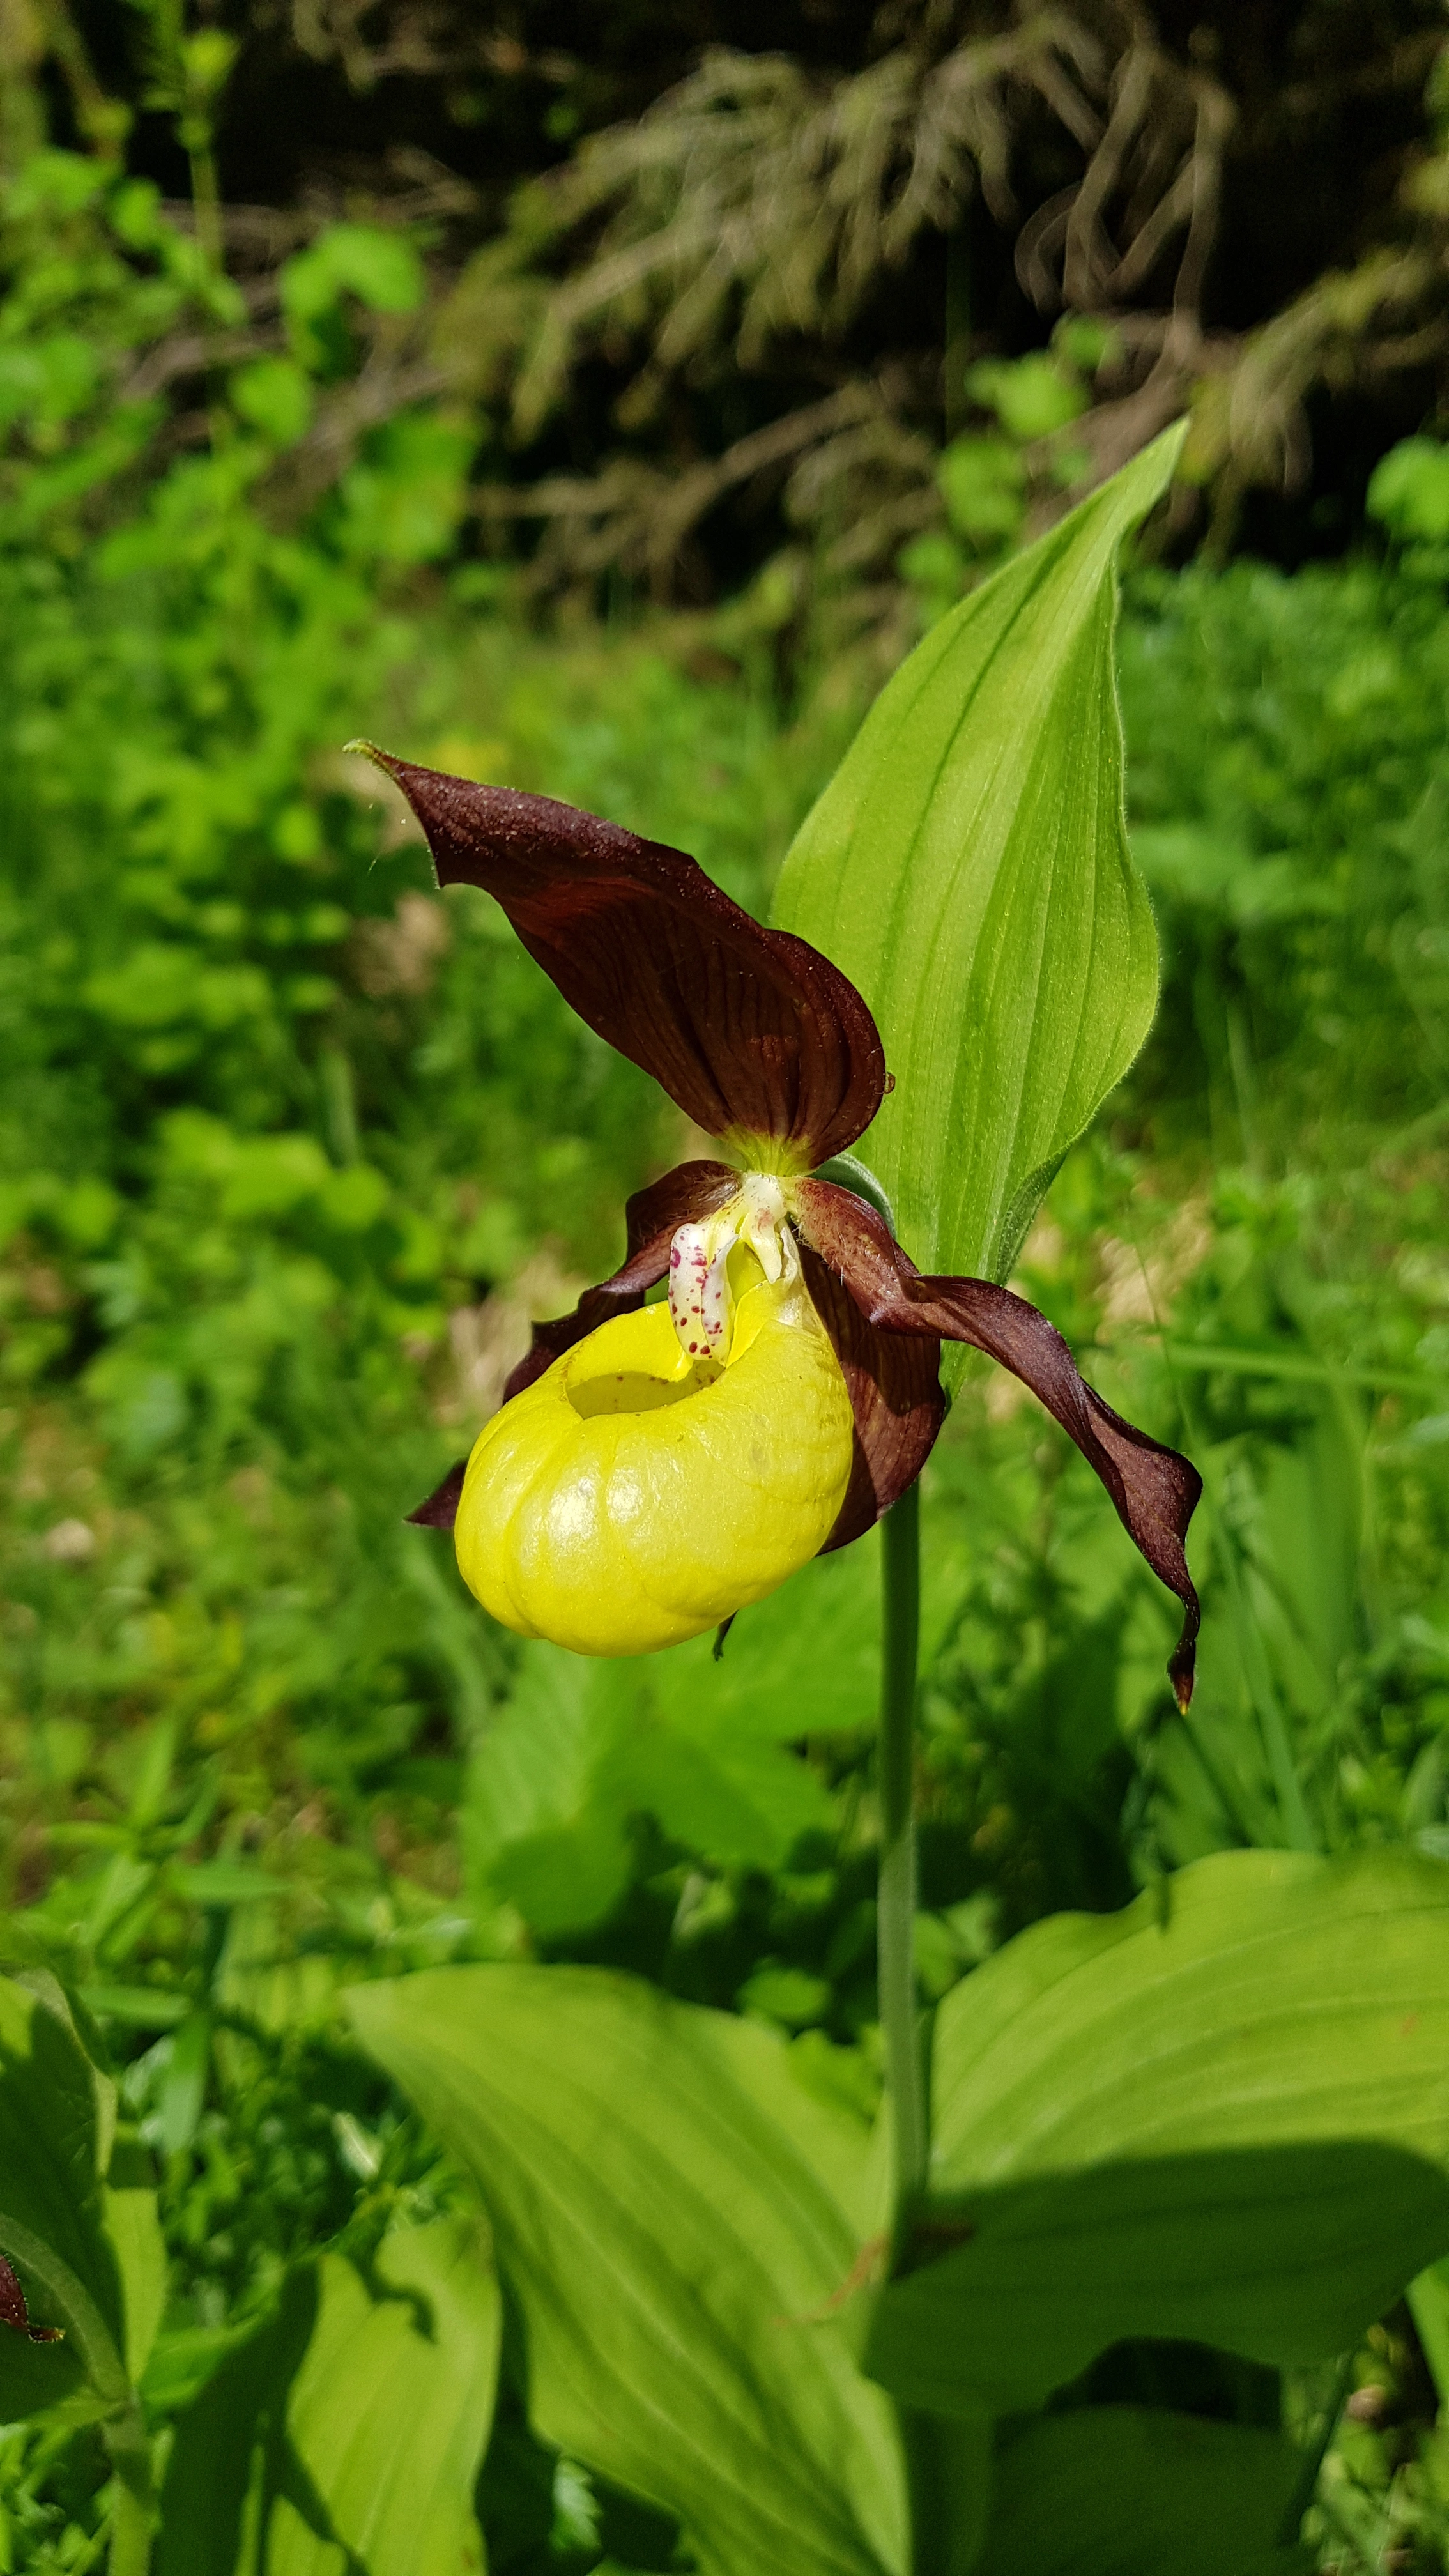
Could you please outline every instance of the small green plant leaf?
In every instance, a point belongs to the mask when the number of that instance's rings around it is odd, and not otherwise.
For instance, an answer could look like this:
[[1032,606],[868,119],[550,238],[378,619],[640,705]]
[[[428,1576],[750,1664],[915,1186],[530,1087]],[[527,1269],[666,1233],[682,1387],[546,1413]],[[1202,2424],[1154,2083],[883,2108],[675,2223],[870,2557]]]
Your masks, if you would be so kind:
[[1175,428],[942,619],[890,681],[797,837],[779,880],[774,917],[824,950],[857,984],[877,1017],[896,1084],[861,1149],[894,1201],[903,1241],[922,1268],[1005,1278],[1052,1174],[1143,1043],[1156,1007],[1157,945],[1148,899],[1128,853],[1123,816],[1122,741],[1114,674],[1117,558],[1123,541],[1165,490],[1182,440]]
[[1346,2350],[1410,2279],[1449,2246],[1449,1868],[1383,1851],[1336,1863],[1288,1854],[1229,1853],[1201,1861],[1112,1919],[1061,1916],[1024,1934],[947,1996],[937,2020],[932,2204],[918,2241],[919,2262],[882,2295],[872,2326],[868,2365],[906,2402],[947,2412],[1034,2405],[1114,2341],[1139,2335],[1209,2342],[1269,2364],[1304,2364]]
[[287,2398],[317,2317],[318,2273],[310,2266],[295,2271],[284,2283],[276,2312],[224,2353],[178,2419],[162,2488],[155,2576],[235,2576],[240,2566],[251,2576],[281,2453],[280,2429]]
[[1295,2551],[1277,2557],[1274,2545],[1301,2469],[1297,2453],[1276,2433],[1134,2407],[1080,2408],[1030,2422],[998,2453],[991,2516],[976,2576],[1134,2576],[1243,2576],[1281,2566],[1284,2576],[1301,2563]]
[[288,2401],[285,2425],[296,2472],[273,2504],[267,2576],[333,2576],[337,2542],[371,2576],[457,2576],[475,2561],[479,2543],[472,2498],[493,2412],[499,2339],[499,2298],[485,2233],[475,2221],[445,2220],[385,2237],[377,2255],[373,2291],[341,2255],[323,2258],[316,2322]]
[[165,2242],[160,2223],[151,2154],[138,2138],[122,2133],[112,2149],[104,2201],[106,2230],[120,2271],[126,2320],[125,2365],[133,2385],[138,2385],[156,2339],[165,2305],[167,2264]]
[[676,2003],[638,1982],[590,1970],[472,1967],[436,1971],[354,1990],[349,2001],[364,2041],[481,2185],[494,2223],[501,2268],[524,2316],[532,2418],[546,2440],[683,2522],[703,2576],[788,2566],[792,2576],[877,2576],[902,2569],[905,2545],[899,2459],[888,2409],[853,2365],[839,2315],[864,2239],[879,2226],[865,2128],[811,2099],[794,2080],[783,2043],[760,2027]]
[[[93,2307],[102,2347],[110,2340],[101,2367],[104,2380],[118,2380],[126,2336],[121,2268],[107,2227],[104,2182],[114,2127],[114,2090],[88,2059],[67,2017],[60,1992],[34,1991],[11,1978],[0,1978],[0,2246],[20,2271],[36,2324],[64,2326],[83,2363],[90,2359],[70,2317],[51,2311],[51,2286],[34,2271],[26,2240],[34,2240],[59,2261]],[[71,2378],[60,2357],[66,2346],[41,2348],[57,2356],[56,2385]],[[121,2392],[116,2384],[103,2392],[114,2398]]]
[[298,2576],[339,2576],[348,2569],[374,2576],[459,2576],[482,2563],[472,2496],[492,2417],[499,2341],[499,2298],[485,2234],[477,2220],[449,2219],[385,2236],[368,2280],[339,2254],[292,2274],[273,2317],[225,2356],[180,2418],[163,2488],[157,2576]]
[[[729,1653],[716,1665],[707,1636],[659,1657],[591,1661],[539,1640],[524,1645],[513,1699],[478,1741],[470,1766],[463,1825],[470,1876],[482,1899],[514,1903],[535,1932],[549,1938],[606,1919],[628,1885],[631,1857],[627,1820],[640,1812],[655,1816],[667,1834],[712,1863],[779,1868],[800,1834],[829,1823],[830,1806],[814,1773],[775,1739],[807,1731],[784,1690],[769,1687],[768,1665],[748,1646],[742,1664],[762,1687],[741,1682]],[[741,1723],[742,1701],[752,1722]]]

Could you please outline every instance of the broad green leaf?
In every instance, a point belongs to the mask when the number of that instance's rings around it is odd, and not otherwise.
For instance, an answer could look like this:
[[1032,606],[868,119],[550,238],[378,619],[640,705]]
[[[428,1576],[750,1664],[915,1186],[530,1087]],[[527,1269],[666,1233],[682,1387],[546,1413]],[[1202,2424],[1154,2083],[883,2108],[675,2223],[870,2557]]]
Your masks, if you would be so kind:
[[[86,2055],[69,2022],[45,1996],[10,1978],[0,1978],[0,2252],[9,2251],[30,2291],[26,2265],[6,2238],[5,2223],[10,2220],[51,2251],[88,2294],[117,2353],[125,2349],[126,2332],[120,2268],[107,2230],[103,2178],[110,2156],[114,2123],[114,2092]],[[43,2290],[31,2297],[37,2323],[61,2322],[47,2312]],[[61,2356],[65,2347],[38,2348]],[[68,2376],[58,2359],[57,2378]]]
[[350,2001],[362,2038],[480,2184],[493,2217],[502,2274],[519,2301],[527,2338],[531,2415],[546,2439],[682,2521],[704,2576],[752,2576],[767,2566],[802,2576],[877,2576],[903,2568],[901,2476],[889,2409],[854,2368],[838,2313],[865,2238],[882,2224],[865,2129],[806,2095],[774,2035],[728,2016],[680,2005],[632,1979],[586,1970],[480,1967],[441,1970],[354,1990]]
[[160,2530],[155,2553],[155,2576],[258,2576],[258,2534],[264,2535],[270,2490],[281,2462],[281,2425],[288,2394],[316,2321],[319,2283],[315,2267],[306,2267],[286,2279],[276,2314],[228,2351],[177,2422],[160,2498]]
[[967,2415],[984,2405],[1003,2411],[1039,2403],[1110,2345],[1125,2337],[1186,2338],[1271,2364],[1303,2366],[1353,2345],[1436,2247],[1449,2243],[1449,2182],[1441,2171],[1402,2149],[1349,2140],[1122,2161],[959,2194],[937,2224],[938,2236],[959,2236],[957,2248],[900,2279],[884,2294],[873,2320],[866,2364],[903,2403]]
[[499,2334],[499,2301],[485,2237],[477,2222],[450,2219],[385,2237],[369,2281],[337,2254],[291,2276],[275,2317],[227,2354],[179,2421],[162,2492],[157,2576],[466,2576],[484,2564],[471,2500],[492,2417]]
[[[19,2423],[35,2415],[61,2409],[66,2417],[82,2422],[103,2412],[103,2402],[89,2386],[82,2362],[73,2343],[37,2346],[18,2333],[0,2328],[0,2423]],[[44,2296],[30,2292],[31,2315],[41,2320],[49,2315]]]
[[1345,2350],[1418,2271],[1449,2247],[1449,1868],[1382,1851],[1339,1862],[1268,1853],[1224,1853],[1199,1863],[1113,1918],[1061,1917],[1027,1932],[951,1993],[938,2014],[935,2045],[934,2242],[959,2240],[884,2293],[871,2328],[870,2367],[904,2400],[949,2411],[1034,2404],[1122,2336],[1189,2337],[1272,2364],[1301,2364]]
[[1148,898],[1129,857],[1123,816],[1122,743],[1113,664],[1117,560],[1123,541],[1165,490],[1182,441],[1175,427],[938,623],[891,680],[796,838],[779,881],[773,917],[820,948],[853,978],[877,1017],[896,1084],[860,1149],[892,1197],[903,1241],[923,1269],[1005,1277],[1055,1168],[1137,1053],[1152,1021],[1157,995],[1157,945]]
[[1279,2435],[1246,2427],[1125,2406],[1067,2411],[1030,2422],[998,2454],[990,2521],[976,2576],[1129,2576],[1244,2576],[1305,2565],[1296,2551],[1279,2554],[1274,2546],[1300,2472],[1299,2456]]
[[472,2498],[492,2418],[499,2339],[499,2299],[485,2234],[475,2222],[444,2221],[387,2236],[376,2257],[376,2297],[342,2256],[323,2258],[317,2319],[286,2408],[286,2432],[297,2471],[274,2503],[266,2560],[267,2576],[386,2576],[464,2576],[483,2562]]

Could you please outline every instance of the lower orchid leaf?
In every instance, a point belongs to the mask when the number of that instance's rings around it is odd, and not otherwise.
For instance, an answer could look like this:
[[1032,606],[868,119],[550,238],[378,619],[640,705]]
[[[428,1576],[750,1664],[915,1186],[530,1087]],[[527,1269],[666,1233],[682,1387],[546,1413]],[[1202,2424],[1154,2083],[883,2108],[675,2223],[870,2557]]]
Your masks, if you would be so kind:
[[1434,2249],[1449,2243],[1449,2175],[1428,2161],[1392,2146],[1350,2141],[1120,2159],[968,2193],[934,2205],[916,2242],[927,2258],[884,2292],[872,2323],[867,2365],[903,2403],[962,2415],[1035,2406],[1118,2340],[1137,2337],[1202,2342],[1272,2365],[1306,2365],[1352,2347]]
[[591,1970],[460,1967],[355,1989],[350,2004],[364,2041],[482,2188],[495,2229],[501,2270],[523,2316],[531,2416],[543,2438],[682,2522],[702,2576],[749,2576],[768,2566],[799,2576],[904,2576],[902,2472],[889,2407],[855,2368],[842,2318],[863,2245],[883,2223],[864,2126],[815,2102],[793,2079],[782,2043],[750,2023],[675,2003],[640,1983]]
[[88,2384],[80,2356],[70,2341],[38,2345],[21,2333],[0,2331],[0,2421],[16,2425],[35,2415],[59,2409],[66,2420],[85,2420],[99,2413],[102,2402]]
[[473,2221],[444,2220],[389,2235],[379,2249],[370,2283],[340,2255],[323,2258],[316,2322],[286,2405],[286,2433],[295,2470],[274,2503],[266,2576],[332,2576],[337,2544],[369,2576],[455,2576],[477,2560],[478,2535],[472,2499],[493,2413],[501,2309],[484,2231]]
[[[54,2307],[45,2283],[28,2271],[26,2242],[34,2239],[59,2261],[93,2306],[115,2385],[102,2393],[117,2395],[125,2379],[120,2357],[127,2344],[126,2292],[116,2243],[108,2227],[105,2177],[114,2138],[114,2089],[92,2064],[75,2033],[54,1980],[40,1978],[36,1987],[0,1977],[0,2252],[16,2264],[24,2283],[34,2325],[71,2325]],[[56,2390],[68,2394],[74,2376],[69,2355],[88,2363],[83,2340],[71,2333],[66,2344],[39,2348],[39,2363],[53,2361]]]
[[339,2254],[291,2276],[274,2319],[226,2356],[179,2422],[163,2488],[158,2576],[423,2576],[460,2576],[482,2564],[472,2497],[491,2422],[499,2345],[499,2299],[484,2232],[475,2220],[447,2219],[385,2236],[367,2277]]
[[1113,2342],[1134,2335],[1199,2339],[1267,2363],[1306,2363],[1348,2349],[1409,2280],[1449,2246],[1449,1869],[1384,1851],[1337,1863],[1277,1854],[1223,1854],[1200,1863],[1114,1918],[1060,1917],[1023,1935],[951,1994],[938,2014],[935,2049],[936,2128],[929,2201],[907,2268],[882,2296],[873,2322],[868,2365],[907,2403],[950,2411],[1035,2404]]

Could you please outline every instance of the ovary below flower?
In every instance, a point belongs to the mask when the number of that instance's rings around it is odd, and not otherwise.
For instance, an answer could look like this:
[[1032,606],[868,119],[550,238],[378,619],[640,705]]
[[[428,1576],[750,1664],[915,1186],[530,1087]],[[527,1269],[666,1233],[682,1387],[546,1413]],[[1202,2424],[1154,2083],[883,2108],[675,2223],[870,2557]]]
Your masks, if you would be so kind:
[[743,1243],[728,1255],[732,1316],[724,1360],[682,1343],[666,1303],[608,1321],[568,1351],[486,1425],[469,1460],[454,1529],[459,1566],[474,1595],[506,1626],[596,1656],[645,1653],[702,1632],[773,1591],[821,1550],[839,1515],[852,1468],[853,1412],[842,1368],[792,1261],[773,1283]]

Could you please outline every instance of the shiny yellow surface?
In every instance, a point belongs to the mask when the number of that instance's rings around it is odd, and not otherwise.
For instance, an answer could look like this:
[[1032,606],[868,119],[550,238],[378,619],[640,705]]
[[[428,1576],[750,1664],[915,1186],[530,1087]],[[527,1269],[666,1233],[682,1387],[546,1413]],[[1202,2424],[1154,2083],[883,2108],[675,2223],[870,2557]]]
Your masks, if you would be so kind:
[[770,1592],[818,1552],[838,1514],[850,1472],[853,1424],[845,1377],[800,1281],[765,1284],[750,1256],[741,1254],[756,1282],[739,1299],[729,1360],[694,1362],[681,1350],[664,1304],[615,1319],[586,1338],[485,1426],[470,1458],[454,1531],[460,1569],[475,1595],[504,1625],[590,1655],[645,1653],[695,1635]]

